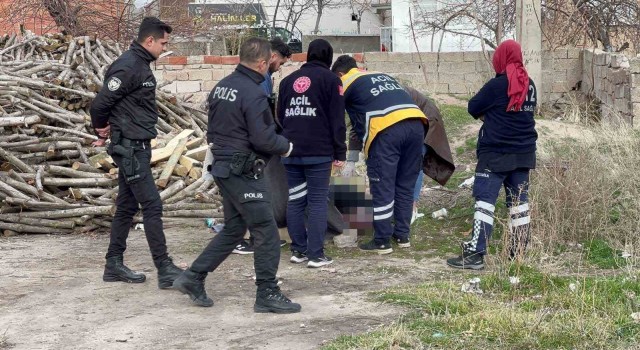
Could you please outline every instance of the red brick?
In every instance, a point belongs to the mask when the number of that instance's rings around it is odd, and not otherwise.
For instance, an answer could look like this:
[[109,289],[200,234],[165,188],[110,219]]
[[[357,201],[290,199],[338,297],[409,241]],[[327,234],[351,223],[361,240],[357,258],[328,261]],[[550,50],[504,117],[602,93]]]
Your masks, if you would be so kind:
[[235,65],[239,64],[240,60],[239,61],[239,56],[221,56],[221,64],[230,65]]
[[204,56],[204,64],[221,64],[222,62],[222,58],[219,56]]
[[176,56],[172,57],[170,56],[166,58],[168,59],[168,60],[166,64],[175,65],[186,65],[187,63],[187,57],[185,56]]
[[305,52],[301,53],[296,53],[292,55],[291,60],[291,61],[298,62],[306,62],[307,58],[307,53]]

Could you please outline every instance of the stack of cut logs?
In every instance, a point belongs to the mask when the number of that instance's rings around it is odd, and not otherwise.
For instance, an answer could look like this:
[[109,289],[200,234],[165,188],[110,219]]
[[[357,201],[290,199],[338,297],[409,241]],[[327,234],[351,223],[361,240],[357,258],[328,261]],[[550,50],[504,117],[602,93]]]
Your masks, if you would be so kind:
[[[92,100],[101,88],[106,70],[121,52],[119,45],[104,42],[92,37],[74,37],[59,35],[21,37],[4,35],[0,37],[0,200],[4,203],[0,209],[0,229],[6,236],[16,232],[61,234],[75,232],[87,232],[102,227],[108,227],[115,211],[115,197],[118,190],[117,169],[103,148],[91,147],[91,142],[97,139],[90,125],[89,107]],[[202,176],[202,166],[207,148],[203,130],[206,130],[206,113],[179,102],[176,97],[158,90],[157,101],[159,109],[158,138],[152,141],[152,167],[164,206],[164,217],[222,217],[221,205],[217,190],[211,180]],[[140,213],[134,221],[141,222]]]

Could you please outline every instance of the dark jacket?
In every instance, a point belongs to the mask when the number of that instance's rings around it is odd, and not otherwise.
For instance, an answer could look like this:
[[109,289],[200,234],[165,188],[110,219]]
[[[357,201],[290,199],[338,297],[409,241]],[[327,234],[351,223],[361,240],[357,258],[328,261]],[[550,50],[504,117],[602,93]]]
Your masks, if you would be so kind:
[[392,77],[384,73],[368,72],[354,68],[341,77],[344,86],[345,104],[351,123],[351,136],[355,133],[357,137],[350,137],[349,150],[364,150],[365,156],[368,156],[368,150],[376,135],[388,127],[406,119],[417,118],[422,119],[424,124],[427,125],[427,118],[399,83]]
[[455,169],[451,151],[443,120],[440,111],[434,102],[423,94],[412,88],[407,86],[403,86],[413,100],[428,118],[429,124],[428,130],[424,142],[427,147],[427,152],[424,157],[423,162],[423,172],[428,176],[440,184],[444,186],[452,175]]
[[506,109],[509,102],[507,75],[500,74],[486,83],[474,97],[468,102],[468,111],[475,119],[484,116],[484,123],[479,132],[477,148],[479,154],[486,152],[491,152],[521,154],[535,152],[536,148],[537,133],[535,129],[534,114],[538,96],[534,82],[530,79],[529,92],[520,112],[507,112]]
[[267,97],[260,85],[265,78],[257,72],[245,66],[240,64],[233,73],[221,80],[213,89],[208,97],[209,111],[207,138],[208,143],[213,143],[214,156],[216,150],[228,151],[253,152],[268,160],[271,155],[281,155],[287,153],[289,149],[289,141],[284,137],[276,134],[274,121],[267,101]]
[[102,128],[110,123],[112,132],[120,131],[125,138],[143,140],[152,139],[157,136],[156,126],[158,115],[155,92],[156,88],[156,81],[149,64],[156,59],[137,42],[133,42],[129,50],[125,52],[117,59],[112,64],[106,73],[103,87],[91,104],[90,112],[93,128]]
[[[279,86],[278,103],[278,119],[283,128],[282,134],[294,144],[293,152],[290,157],[317,157],[328,156],[330,160],[346,160],[346,135],[344,99],[342,92],[342,84],[339,77],[332,73],[324,59],[312,59],[297,70],[282,80]],[[309,48],[308,55],[312,57],[321,56],[323,52],[331,61],[332,53],[326,47],[323,51],[317,44]]]

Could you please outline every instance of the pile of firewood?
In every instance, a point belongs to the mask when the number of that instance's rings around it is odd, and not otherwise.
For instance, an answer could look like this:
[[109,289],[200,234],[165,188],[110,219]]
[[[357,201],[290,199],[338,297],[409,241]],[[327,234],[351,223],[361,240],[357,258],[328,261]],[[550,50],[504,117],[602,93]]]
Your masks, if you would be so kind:
[[[0,199],[4,203],[0,210],[0,229],[6,232],[55,233],[85,232],[109,225],[115,210],[114,201],[117,193],[118,173],[112,160],[101,147],[91,147],[91,142],[97,139],[90,125],[89,106],[96,94],[102,87],[105,71],[122,51],[117,44],[105,43],[95,38],[54,35],[20,38],[14,35],[0,37]],[[153,173],[164,203],[164,217],[221,217],[220,199],[212,181],[202,176],[202,166],[207,148],[204,132],[207,120],[206,113],[182,103],[174,96],[157,90],[157,102],[159,109],[158,138],[152,141],[152,159]]]

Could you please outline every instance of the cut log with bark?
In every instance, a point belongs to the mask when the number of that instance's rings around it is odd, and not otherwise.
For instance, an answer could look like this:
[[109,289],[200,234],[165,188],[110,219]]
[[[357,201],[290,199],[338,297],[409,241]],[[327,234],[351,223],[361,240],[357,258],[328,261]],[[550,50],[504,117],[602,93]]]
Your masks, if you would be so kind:
[[[96,229],[109,227],[115,210],[114,205],[118,190],[118,169],[104,148],[90,146],[97,138],[91,124],[89,109],[92,101],[103,86],[104,74],[109,66],[121,52],[117,43],[99,41],[94,37],[53,35],[45,37],[12,35],[5,38],[0,36],[0,202],[0,223],[6,224],[0,230],[25,233],[55,233],[88,232]],[[167,216],[188,218],[219,215],[220,203],[219,198],[211,198],[211,189],[216,187],[211,179],[202,178],[202,164],[208,147],[205,140],[208,117],[206,113],[184,103],[174,95],[157,90],[156,99],[158,110],[158,138],[152,141],[152,177],[157,180]],[[209,201],[197,201],[198,190],[207,193]]]

